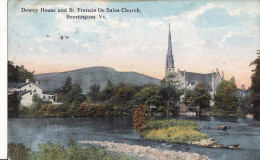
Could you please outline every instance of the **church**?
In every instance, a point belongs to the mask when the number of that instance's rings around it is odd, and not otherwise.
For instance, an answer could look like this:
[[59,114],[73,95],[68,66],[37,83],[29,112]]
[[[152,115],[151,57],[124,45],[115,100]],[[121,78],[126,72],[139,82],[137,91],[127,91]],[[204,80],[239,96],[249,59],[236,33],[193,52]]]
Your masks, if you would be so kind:
[[179,89],[194,89],[198,83],[202,83],[206,88],[211,95],[215,94],[216,92],[217,86],[221,83],[224,78],[224,74],[222,71],[222,77],[220,74],[219,70],[217,69],[211,73],[200,73],[190,72],[183,70],[182,72],[179,68],[176,72],[175,70],[174,61],[172,50],[171,33],[170,28],[170,24],[169,26],[168,45],[168,49],[166,59],[165,75],[165,79],[172,84],[176,85]]

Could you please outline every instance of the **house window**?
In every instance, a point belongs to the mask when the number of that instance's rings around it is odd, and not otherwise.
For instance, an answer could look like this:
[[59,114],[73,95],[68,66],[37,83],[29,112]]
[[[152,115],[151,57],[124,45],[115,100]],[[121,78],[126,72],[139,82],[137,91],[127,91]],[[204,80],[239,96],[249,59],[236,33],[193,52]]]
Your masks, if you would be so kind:
[[31,84],[28,86],[31,87]]
[[30,95],[32,95],[32,92],[30,92]]
[[26,91],[26,89],[23,90]]
[[36,92],[36,90],[33,91]]
[[196,81],[191,81],[191,85],[194,86],[196,83]]

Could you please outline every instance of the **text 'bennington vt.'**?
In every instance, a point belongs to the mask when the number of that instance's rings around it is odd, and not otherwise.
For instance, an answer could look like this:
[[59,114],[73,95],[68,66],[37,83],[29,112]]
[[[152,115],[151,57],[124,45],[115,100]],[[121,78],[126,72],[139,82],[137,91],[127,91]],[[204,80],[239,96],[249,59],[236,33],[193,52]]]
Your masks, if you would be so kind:
[[64,16],[66,16],[66,19],[81,19],[85,20],[94,19],[92,20],[99,19],[107,19],[107,16],[106,16],[100,13],[127,13],[141,13],[141,10],[138,8],[21,8],[21,12],[26,13],[36,13],[34,14],[41,13],[68,13]]

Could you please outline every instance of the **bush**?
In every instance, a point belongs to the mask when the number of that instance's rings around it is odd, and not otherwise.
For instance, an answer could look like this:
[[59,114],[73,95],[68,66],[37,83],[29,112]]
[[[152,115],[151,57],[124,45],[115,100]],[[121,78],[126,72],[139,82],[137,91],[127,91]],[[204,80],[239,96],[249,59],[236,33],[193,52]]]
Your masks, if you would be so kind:
[[67,149],[60,143],[54,144],[49,142],[45,144],[38,144],[39,150],[38,152],[31,153],[29,148],[26,147],[22,144],[9,143],[8,146],[8,157],[12,160],[31,160],[29,159],[38,160],[116,160],[128,160],[132,159],[131,157],[125,154],[121,153],[117,153],[111,152],[105,149],[98,146],[92,146],[88,148],[82,148],[77,145],[76,144],[74,140],[75,139],[70,139],[70,145]]
[[37,109],[33,106],[24,107],[26,106],[20,106],[19,109],[19,117],[34,117],[35,115],[34,114],[36,110]]
[[151,118],[151,115],[149,107],[145,105],[138,105],[134,111],[133,120],[133,125],[135,129],[138,133],[145,132],[143,131],[147,130],[147,124]]
[[127,155],[123,154],[119,154],[112,152],[107,151],[105,148],[97,147],[99,146],[94,146],[87,148],[82,148],[76,145],[74,139],[70,139],[70,145],[67,149],[59,143],[55,144],[51,143],[47,143],[39,146],[40,151],[36,153],[36,157],[35,155],[36,160],[100,160],[112,160],[116,159],[121,160],[126,160],[130,159]]
[[241,107],[238,107],[237,111],[236,112],[236,116],[239,117],[245,117],[245,113],[242,111]]
[[212,115],[221,116],[226,116],[229,114],[227,112],[222,109],[219,108],[215,106],[212,106],[211,109]]
[[8,146],[8,157],[12,160],[29,160],[31,157],[30,149],[28,148],[24,145],[20,143],[20,144],[13,143],[9,143]]

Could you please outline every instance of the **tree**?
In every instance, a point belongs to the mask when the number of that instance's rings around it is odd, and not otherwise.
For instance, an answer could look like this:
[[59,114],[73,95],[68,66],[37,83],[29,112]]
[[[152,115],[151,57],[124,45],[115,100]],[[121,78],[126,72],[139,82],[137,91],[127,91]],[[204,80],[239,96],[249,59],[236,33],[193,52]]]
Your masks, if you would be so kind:
[[251,77],[251,95],[250,100],[253,105],[252,110],[254,114],[254,118],[258,120],[260,120],[260,50],[258,50],[257,53],[257,58],[250,64],[255,66],[255,68]]
[[18,71],[18,67],[13,65],[15,64],[11,61],[8,61],[8,82],[18,82],[19,78]]
[[[199,108],[204,108],[209,107],[210,103],[211,97],[204,85],[202,83],[198,83],[195,88],[195,89],[192,94],[191,97],[191,102],[192,100],[193,104],[198,105],[201,107]],[[199,110],[199,115],[201,114],[201,110]]]
[[19,111],[18,111],[19,109],[18,108],[20,104],[20,99],[18,94],[16,91],[12,94],[8,95],[8,116],[9,118],[18,117]]
[[177,88],[176,86],[168,84],[168,85],[161,84],[159,94],[162,98],[162,102],[164,106],[171,106],[171,107],[177,104],[177,100],[178,102],[181,94],[181,93]]
[[72,86],[72,79],[69,75],[66,79],[66,80],[63,86],[59,92],[57,98],[58,101],[60,101],[64,102],[66,100],[66,96],[69,92],[70,90],[71,92]]
[[85,100],[85,96],[82,94],[82,90],[79,84],[75,83],[76,84],[73,84],[65,97],[66,101],[67,102],[71,103],[74,102],[78,105]]
[[16,64],[16,67],[12,61],[8,61],[8,82],[25,82],[26,79],[29,79],[31,82],[35,82],[34,73],[35,72],[30,72],[26,69],[25,69],[23,65],[21,66],[17,66]]
[[222,109],[230,113],[235,113],[239,104],[238,101],[238,90],[235,83],[235,79],[233,78],[232,77],[230,81],[223,81],[218,85],[215,96],[214,97],[215,104],[217,107]]
[[91,101],[94,102],[98,102],[100,99],[100,88],[99,84],[94,84],[89,87],[90,91],[89,90],[88,95]]
[[66,79],[64,86],[62,88],[63,92],[68,93],[72,88],[72,80],[71,76],[68,76]]
[[126,105],[130,103],[132,101],[134,93],[135,93],[135,88],[130,85],[125,84],[121,84],[121,86],[120,84],[112,97],[111,96],[110,102],[114,103],[112,104],[122,105]]
[[134,95],[135,103],[136,104],[153,105],[159,106],[161,103],[162,98],[159,94],[159,87],[155,85],[150,85],[145,87],[144,87],[138,92]]
[[107,84],[103,91],[102,91],[100,99],[103,101],[108,101],[113,95],[115,91],[115,87],[114,86],[111,82],[110,79],[107,83]]
[[195,88],[194,93],[191,97],[192,97],[194,103],[199,105],[202,108],[209,107],[211,98],[210,95],[205,87],[202,83],[198,83]]

